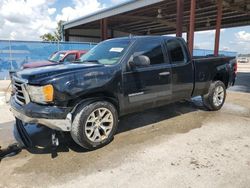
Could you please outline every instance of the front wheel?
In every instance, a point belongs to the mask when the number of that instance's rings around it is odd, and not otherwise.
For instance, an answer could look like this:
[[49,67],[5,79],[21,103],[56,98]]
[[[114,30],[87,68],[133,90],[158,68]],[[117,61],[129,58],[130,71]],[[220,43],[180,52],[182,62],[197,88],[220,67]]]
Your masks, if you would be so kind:
[[220,81],[215,81],[210,85],[209,92],[205,95],[202,97],[204,106],[209,110],[214,111],[221,109],[225,101],[226,97],[226,88],[224,83]]
[[91,150],[99,148],[107,144],[112,141],[115,132],[117,127],[118,121],[118,117],[116,109],[111,103],[104,101],[96,102],[86,105],[79,107],[77,111],[74,119],[72,125],[71,135],[74,141],[81,146],[87,149]]

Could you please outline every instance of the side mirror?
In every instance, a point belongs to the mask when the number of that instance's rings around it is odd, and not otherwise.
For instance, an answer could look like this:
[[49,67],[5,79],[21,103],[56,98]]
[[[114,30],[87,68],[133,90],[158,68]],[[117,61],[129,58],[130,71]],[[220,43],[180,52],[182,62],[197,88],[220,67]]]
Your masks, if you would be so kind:
[[149,57],[142,55],[137,56],[133,57],[133,59],[131,63],[130,61],[130,65],[135,68],[136,67],[146,67],[150,65],[150,61]]

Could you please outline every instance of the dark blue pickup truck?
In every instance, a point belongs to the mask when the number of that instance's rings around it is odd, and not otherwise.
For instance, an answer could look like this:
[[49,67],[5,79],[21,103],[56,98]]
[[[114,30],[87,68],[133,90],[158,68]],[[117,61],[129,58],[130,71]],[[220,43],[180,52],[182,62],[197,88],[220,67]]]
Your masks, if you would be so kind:
[[92,149],[98,148],[110,142],[114,136],[118,123],[118,118],[122,115],[164,105],[196,96],[202,96],[205,107],[209,110],[218,110],[223,106],[226,96],[226,88],[234,84],[237,66],[235,59],[227,57],[210,57],[196,58],[192,59],[188,50],[185,42],[182,38],[178,38],[162,36],[144,36],[142,37],[135,37],[111,39],[100,43],[83,56],[78,63],[71,63],[23,70],[14,74],[12,79],[13,85],[13,94],[11,102],[11,109],[17,120],[17,124],[34,123],[38,123],[55,130],[70,132],[72,137],[76,143],[85,148]]

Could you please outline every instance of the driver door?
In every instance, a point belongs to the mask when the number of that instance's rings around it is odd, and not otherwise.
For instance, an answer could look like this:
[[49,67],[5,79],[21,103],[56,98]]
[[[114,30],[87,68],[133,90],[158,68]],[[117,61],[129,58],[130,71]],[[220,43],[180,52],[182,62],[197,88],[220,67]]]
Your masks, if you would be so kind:
[[134,111],[138,111],[138,108],[143,108],[141,109],[149,108],[160,105],[171,99],[172,90],[171,81],[171,66],[167,60],[166,54],[163,47],[160,39],[151,39],[149,40],[144,38],[143,40],[139,40],[132,51],[131,56],[129,61],[133,61],[133,57],[142,55],[147,56],[150,60],[150,65],[143,67],[135,67],[127,66],[125,71],[123,73],[124,99],[125,105],[124,103],[125,108],[130,112]]

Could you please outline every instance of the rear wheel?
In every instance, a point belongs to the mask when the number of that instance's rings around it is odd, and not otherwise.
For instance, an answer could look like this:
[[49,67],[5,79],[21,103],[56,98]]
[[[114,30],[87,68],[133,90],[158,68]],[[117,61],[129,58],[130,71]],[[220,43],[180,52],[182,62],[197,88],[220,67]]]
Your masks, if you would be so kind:
[[219,81],[214,81],[210,86],[208,94],[207,94],[202,97],[203,99],[203,103],[205,107],[209,110],[214,111],[221,109],[225,101],[226,95],[226,88],[223,82]]
[[75,117],[72,124],[71,136],[76,143],[85,148],[90,150],[94,149],[99,148],[109,143],[112,139],[117,127],[118,121],[118,117],[117,112],[115,108],[111,103],[104,101],[96,102],[88,105],[84,105],[77,110]]

